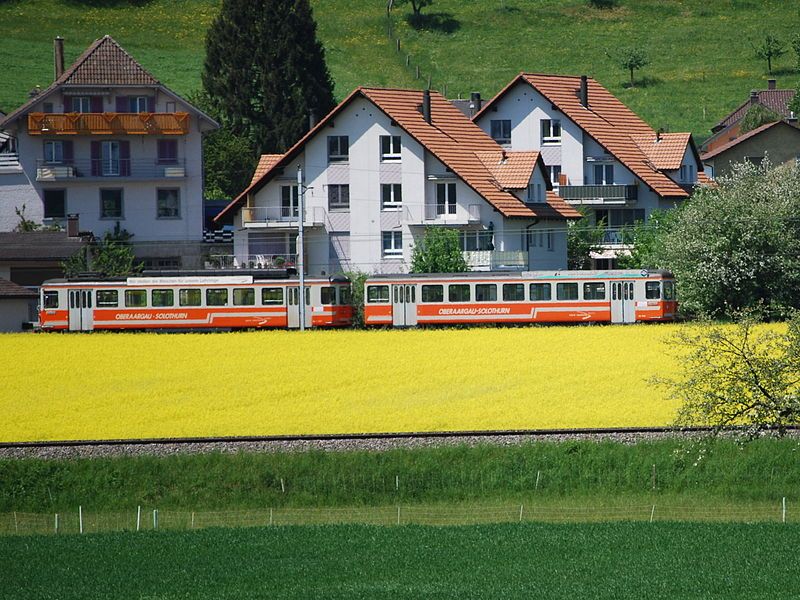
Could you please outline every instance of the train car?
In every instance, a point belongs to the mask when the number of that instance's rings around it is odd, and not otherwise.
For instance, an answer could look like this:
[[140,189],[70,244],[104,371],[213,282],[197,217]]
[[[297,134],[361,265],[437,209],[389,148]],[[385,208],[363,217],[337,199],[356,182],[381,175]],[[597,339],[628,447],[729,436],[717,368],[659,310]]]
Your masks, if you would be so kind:
[[[300,328],[299,280],[295,277],[269,279],[251,275],[227,276],[198,276],[130,277],[126,279],[94,281],[78,280],[50,280],[41,285],[39,318],[41,330],[83,331],[137,329],[179,329]],[[335,327],[351,325],[353,313],[349,280],[342,278],[306,278],[305,283],[305,325],[309,327]]]
[[556,323],[591,322],[629,323],[647,321],[669,321],[675,318],[677,307],[673,275],[665,271],[608,270],[594,271],[480,272],[457,274],[374,275],[365,281],[365,325],[402,326],[485,323]]

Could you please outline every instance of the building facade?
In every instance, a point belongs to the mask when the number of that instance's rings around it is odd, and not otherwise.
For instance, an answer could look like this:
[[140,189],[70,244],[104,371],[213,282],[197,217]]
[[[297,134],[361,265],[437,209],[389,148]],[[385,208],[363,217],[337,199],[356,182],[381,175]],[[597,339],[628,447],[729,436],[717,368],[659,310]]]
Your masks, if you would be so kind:
[[296,262],[300,193],[304,193],[305,269],[309,274],[327,275],[356,270],[372,273],[408,272],[414,246],[422,240],[427,227],[447,227],[458,231],[461,247],[472,269],[557,269],[566,267],[566,221],[580,216],[554,194],[539,152],[507,152],[439,94],[410,90],[358,88],[284,155],[264,155],[249,187],[225,209],[218,219],[233,213],[235,266],[279,267]]

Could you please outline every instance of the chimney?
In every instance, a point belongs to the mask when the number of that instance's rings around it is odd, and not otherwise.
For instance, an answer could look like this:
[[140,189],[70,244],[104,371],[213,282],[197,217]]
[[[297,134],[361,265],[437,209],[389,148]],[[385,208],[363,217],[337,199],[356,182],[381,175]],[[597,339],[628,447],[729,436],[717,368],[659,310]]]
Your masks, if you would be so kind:
[[57,36],[54,40],[54,64],[55,78],[56,80],[64,73],[64,40],[61,36]]
[[308,118],[308,122],[309,130],[313,129],[317,123],[316,115],[314,110],[310,108]]
[[758,104],[759,102],[759,96],[758,91],[754,90],[750,91],[750,96],[749,100],[750,104]]
[[660,142],[662,138],[662,136],[665,131],[663,127],[662,127],[658,129],[656,133],[656,142]]
[[776,79],[769,79],[768,82],[768,89],[771,90],[775,90],[776,88]]
[[79,237],[79,214],[67,214],[67,221],[66,230],[68,238],[74,238]]
[[582,75],[581,77],[579,99],[580,97],[580,102],[583,107],[588,108],[589,104],[588,93],[588,79],[586,75]]
[[423,93],[422,115],[426,122],[430,124],[432,122],[431,109],[431,103],[430,90],[426,88]]
[[482,107],[482,103],[481,96],[479,92],[472,92],[470,99],[470,116],[474,116],[476,114],[480,111]]

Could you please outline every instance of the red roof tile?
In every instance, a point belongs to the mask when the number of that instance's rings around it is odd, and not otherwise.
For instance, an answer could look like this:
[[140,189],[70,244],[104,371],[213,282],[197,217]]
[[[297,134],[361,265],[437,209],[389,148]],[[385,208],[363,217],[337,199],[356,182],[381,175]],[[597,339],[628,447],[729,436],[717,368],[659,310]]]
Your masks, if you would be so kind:
[[[790,116],[788,105],[794,97],[796,92],[792,89],[776,89],[772,90],[756,90],[758,103],[772,110],[785,118]],[[749,99],[741,104],[718,123],[711,131],[715,131],[729,126],[741,120],[746,114],[753,102]]]
[[139,85],[150,86],[159,85],[159,81],[146,70],[111,37],[106,35],[89,46],[84,52],[56,81],[55,85]]
[[475,154],[503,189],[522,189],[528,186],[539,159],[539,152],[533,151],[510,151],[499,150],[491,152],[479,152]]
[[260,157],[252,178],[251,179],[250,186],[259,179],[263,175],[269,171],[283,156],[282,154],[262,154]]
[[690,133],[662,133],[658,135],[646,135],[636,134],[631,136],[634,142],[659,170],[675,170],[680,168],[691,138]]

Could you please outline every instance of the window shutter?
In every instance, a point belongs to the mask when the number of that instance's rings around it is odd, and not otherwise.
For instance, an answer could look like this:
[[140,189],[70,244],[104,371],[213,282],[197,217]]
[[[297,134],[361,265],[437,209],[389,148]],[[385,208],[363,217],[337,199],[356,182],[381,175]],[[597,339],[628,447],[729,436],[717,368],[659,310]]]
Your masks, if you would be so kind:
[[153,113],[155,112],[155,96],[151,96],[147,98],[147,108],[148,112]]
[[91,96],[90,99],[90,104],[91,112],[96,113],[103,113],[103,98],[100,96]]
[[130,141],[120,141],[120,176],[130,176]]
[[116,113],[126,113],[130,112],[129,100],[127,96],[116,96]]
[[92,141],[90,150],[91,154],[91,172],[92,176],[99,176],[101,171],[101,150],[100,141]]
[[63,158],[64,162],[68,164],[72,164],[74,159],[73,148],[73,140],[62,140]]

